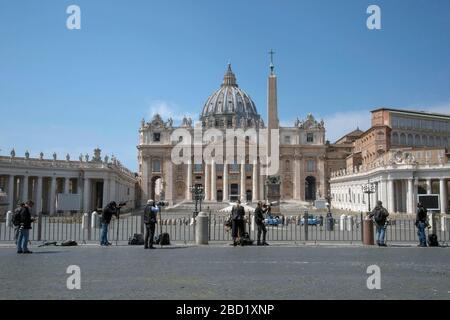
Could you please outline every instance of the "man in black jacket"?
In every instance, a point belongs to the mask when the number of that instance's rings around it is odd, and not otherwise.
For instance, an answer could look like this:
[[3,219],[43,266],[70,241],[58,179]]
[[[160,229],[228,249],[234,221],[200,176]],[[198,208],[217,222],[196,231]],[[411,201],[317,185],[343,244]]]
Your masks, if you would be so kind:
[[[255,217],[255,222],[257,226],[257,244],[258,246],[263,245],[269,245],[266,241],[266,235],[267,231],[264,222],[264,214],[267,209],[265,211],[262,207],[262,203],[259,201],[257,204],[257,208],[256,208],[254,213]],[[261,233],[263,233],[263,242],[260,241],[261,237]]]
[[27,247],[29,239],[29,230],[32,229],[31,225],[34,220],[31,216],[31,210],[34,204],[33,201],[29,200],[25,204],[20,211],[20,224],[17,242],[17,253],[32,253]]
[[[236,246],[237,244],[237,237],[241,240],[243,235],[244,231],[244,225],[245,211],[241,204],[240,200],[237,200],[237,204],[232,209],[231,215],[232,223],[232,231],[233,245]],[[241,247],[242,245],[243,247],[243,242],[241,241]]]
[[156,206],[155,201],[151,200],[148,200],[146,205],[144,209],[144,223],[146,227],[145,240],[144,245],[144,249],[154,249],[153,244],[154,241],[155,225],[157,221],[157,214],[159,210],[158,206]]
[[117,205],[115,201],[111,201],[103,210],[102,215],[102,227],[101,231],[100,244],[103,246],[108,246],[112,244],[108,241],[108,229],[113,215],[117,216],[118,218],[118,210]]
[[425,229],[427,226],[427,212],[426,208],[423,207],[422,203],[419,202],[417,206],[416,220],[415,224],[418,230],[418,235],[420,243],[419,246],[422,247],[427,247],[425,231]]
[[376,229],[376,235],[377,241],[376,241],[378,246],[384,247],[388,246],[385,243],[385,238],[386,226],[387,218],[389,215],[388,211],[382,206],[382,201],[378,201],[376,206],[373,210],[369,215],[369,218],[373,218],[375,223]]

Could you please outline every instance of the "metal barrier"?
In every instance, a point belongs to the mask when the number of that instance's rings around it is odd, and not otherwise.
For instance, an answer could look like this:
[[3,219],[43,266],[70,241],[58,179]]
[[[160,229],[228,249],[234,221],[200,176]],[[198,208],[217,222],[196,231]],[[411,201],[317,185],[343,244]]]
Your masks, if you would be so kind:
[[[309,221],[307,211],[303,215],[291,216],[286,216],[281,219],[279,224],[267,225],[267,242],[292,242],[296,243],[315,242],[338,242],[361,243],[363,238],[362,222],[363,216],[333,216],[332,220],[326,217],[319,219],[320,223]],[[78,242],[99,241],[101,231],[99,223],[93,223],[93,214],[85,215],[83,224],[83,213],[71,215],[41,216],[37,223],[33,223],[33,228],[30,232],[30,241],[57,241],[74,240]],[[195,232],[196,224],[191,215],[185,215],[161,220],[158,216],[158,226],[156,230],[157,235],[160,231],[169,233],[171,241],[189,243],[193,243],[195,239]],[[112,242],[117,241],[127,241],[136,233],[143,233],[143,222],[142,215],[124,214],[118,220],[114,218],[109,225],[108,240]],[[419,243],[414,218],[392,218],[387,226],[386,235],[386,242],[400,242]],[[228,215],[209,213],[209,222],[208,229],[210,242],[232,242],[231,230],[225,226]],[[436,230],[439,243],[447,246],[450,242],[450,219],[438,219]],[[14,241],[15,229],[7,225],[6,221],[1,221],[0,226],[0,241]],[[247,213],[245,227],[252,240],[257,240],[257,225],[251,223],[254,217]]]

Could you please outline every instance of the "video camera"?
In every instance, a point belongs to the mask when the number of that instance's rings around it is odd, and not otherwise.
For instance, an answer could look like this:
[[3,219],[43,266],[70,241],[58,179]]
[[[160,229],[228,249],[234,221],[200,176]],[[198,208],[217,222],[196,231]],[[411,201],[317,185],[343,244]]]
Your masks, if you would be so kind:
[[121,202],[116,206],[119,208],[126,206],[126,205],[128,201],[123,201],[125,202]]
[[156,205],[160,207],[162,207],[169,206],[169,202],[165,201],[159,201],[155,202]]

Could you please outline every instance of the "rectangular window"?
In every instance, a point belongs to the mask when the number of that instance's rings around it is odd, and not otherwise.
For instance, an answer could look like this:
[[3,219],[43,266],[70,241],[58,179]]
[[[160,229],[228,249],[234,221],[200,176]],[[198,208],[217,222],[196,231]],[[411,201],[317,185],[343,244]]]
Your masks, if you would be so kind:
[[160,142],[160,133],[153,133],[153,141],[156,142]]
[[290,144],[291,142],[291,137],[289,136],[285,136],[284,139],[284,143],[286,144]]
[[315,170],[315,161],[313,160],[307,160],[307,172],[314,172]]
[[157,173],[161,172],[161,164],[160,160],[153,160],[152,165],[152,171],[155,172],[159,172]]
[[201,172],[203,171],[203,167],[202,164],[194,164],[194,172],[199,173],[197,172]]
[[314,134],[312,133],[307,133],[307,141],[308,143],[312,143],[314,139]]

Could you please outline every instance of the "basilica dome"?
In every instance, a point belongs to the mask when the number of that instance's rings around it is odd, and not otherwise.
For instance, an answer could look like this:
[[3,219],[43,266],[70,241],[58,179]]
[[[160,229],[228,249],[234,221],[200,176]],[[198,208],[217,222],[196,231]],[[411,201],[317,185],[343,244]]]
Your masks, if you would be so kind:
[[245,126],[250,126],[259,124],[260,120],[260,116],[257,112],[255,104],[247,93],[238,87],[234,73],[232,72],[231,65],[228,63],[228,68],[225,74],[221,87],[208,98],[203,108],[200,119],[203,123],[211,123],[213,120],[216,125],[212,124],[214,126],[218,126],[217,123],[233,121],[236,125],[232,126],[240,126],[241,123],[245,123]]

